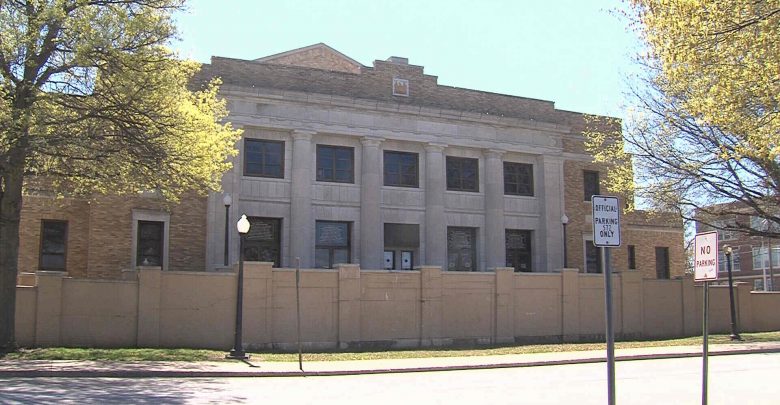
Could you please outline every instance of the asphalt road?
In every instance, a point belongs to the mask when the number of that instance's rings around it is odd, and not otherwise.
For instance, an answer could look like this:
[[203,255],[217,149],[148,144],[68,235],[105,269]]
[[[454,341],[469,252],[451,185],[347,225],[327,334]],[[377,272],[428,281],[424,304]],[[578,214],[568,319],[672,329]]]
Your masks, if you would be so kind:
[[[223,403],[303,404],[391,404],[396,405],[431,404],[606,404],[606,367],[604,363],[503,369],[328,377],[145,379],[79,378],[21,378],[0,379],[0,404],[33,403],[97,403],[150,404]],[[616,369],[617,400],[618,404],[701,404],[701,358],[619,362]],[[710,359],[710,404],[780,404],[780,354],[752,354],[714,357]]]

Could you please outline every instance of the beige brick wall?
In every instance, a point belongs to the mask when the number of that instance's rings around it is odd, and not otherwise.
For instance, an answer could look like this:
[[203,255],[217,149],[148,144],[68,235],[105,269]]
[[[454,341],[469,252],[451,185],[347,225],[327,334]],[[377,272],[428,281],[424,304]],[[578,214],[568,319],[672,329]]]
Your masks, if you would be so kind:
[[[655,255],[655,247],[669,247],[670,277],[682,276],[684,272],[683,230],[682,221],[659,216],[653,217],[639,210],[628,214],[621,213],[621,238],[622,246],[611,250],[611,262],[614,270],[623,271],[628,269],[628,245],[634,245],[636,250],[636,266],[645,278],[656,278]],[[592,224],[586,219],[593,214],[590,201],[584,201],[583,170],[599,171],[601,184],[600,189],[601,194],[609,194],[605,182],[607,173],[603,167],[593,163],[574,161],[565,161],[564,166],[566,213],[570,220],[567,230],[567,250],[569,267],[584,269],[584,238],[592,234]]]
[[205,270],[206,216],[206,198],[187,194],[178,204],[167,204],[153,197],[134,197],[100,196],[92,200],[70,199],[57,199],[35,196],[25,196],[21,215],[19,269],[23,272],[37,271],[39,258],[41,221],[45,219],[64,220],[68,221],[66,268],[68,275],[76,277],[99,278],[120,278],[122,270],[131,268],[133,253],[132,210],[137,209],[170,213],[169,270],[200,271]]
[[89,214],[90,204],[87,200],[71,199],[59,199],[44,197],[24,196],[20,222],[20,239],[18,268],[20,272],[34,272],[39,270],[39,258],[42,222],[44,220],[57,220],[68,221],[68,225],[66,245],[66,271],[74,276],[81,277],[86,276],[88,248]]
[[347,60],[342,56],[327,48],[323,47],[317,47],[310,49],[302,50],[298,52],[271,58],[266,63],[285,65],[307,67],[311,68],[344,72],[356,74],[360,72],[360,67]]

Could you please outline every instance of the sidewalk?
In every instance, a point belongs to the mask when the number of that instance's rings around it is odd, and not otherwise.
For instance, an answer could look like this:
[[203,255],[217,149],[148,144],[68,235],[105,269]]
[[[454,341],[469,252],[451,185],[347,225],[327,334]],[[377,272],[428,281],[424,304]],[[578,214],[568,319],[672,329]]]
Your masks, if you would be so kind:
[[[395,359],[349,361],[307,362],[304,354],[303,373],[299,370],[297,362],[262,362],[262,355],[255,356],[248,363],[238,362],[151,362],[61,361],[23,360],[0,360],[0,378],[20,377],[96,377],[147,378],[202,377],[278,377],[301,376],[325,376],[458,370],[541,366],[605,362],[605,350],[568,352],[486,356]],[[671,346],[616,350],[616,361],[691,357],[701,357],[701,346]],[[709,351],[711,356],[757,353],[780,353],[780,342],[711,345]]]

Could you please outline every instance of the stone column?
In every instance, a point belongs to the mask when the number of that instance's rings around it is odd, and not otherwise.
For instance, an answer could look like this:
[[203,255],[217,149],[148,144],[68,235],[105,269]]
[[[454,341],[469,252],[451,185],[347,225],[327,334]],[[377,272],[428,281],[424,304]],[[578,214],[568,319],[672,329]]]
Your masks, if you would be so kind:
[[425,246],[424,265],[446,267],[446,220],[444,212],[446,179],[444,149],[446,145],[438,144],[428,144],[426,148],[426,173],[425,196],[426,209],[425,214]]
[[488,269],[506,266],[504,207],[504,200],[503,151],[491,149],[484,152],[486,160],[485,165],[485,244],[486,264]]
[[361,305],[360,266],[356,264],[340,264],[338,267],[338,343],[340,348],[345,349],[351,345],[361,340]]
[[360,220],[360,267],[366,269],[382,269],[382,254],[383,250],[382,241],[383,226],[381,218],[381,188],[382,180],[380,138],[366,138],[361,139],[362,147],[361,172],[361,197]]
[[539,192],[540,214],[540,231],[542,232],[541,245],[538,251],[542,259],[539,264],[540,271],[551,271],[563,268],[563,229],[561,221],[564,207],[563,172],[563,163],[560,158],[548,156],[542,156],[539,160],[542,171],[542,183],[543,187]]
[[302,268],[314,267],[313,258],[314,226],[312,210],[312,163],[314,159],[311,140],[314,131],[294,130],[293,135],[293,153],[291,175],[290,245],[290,265],[293,265],[295,258],[300,256]]

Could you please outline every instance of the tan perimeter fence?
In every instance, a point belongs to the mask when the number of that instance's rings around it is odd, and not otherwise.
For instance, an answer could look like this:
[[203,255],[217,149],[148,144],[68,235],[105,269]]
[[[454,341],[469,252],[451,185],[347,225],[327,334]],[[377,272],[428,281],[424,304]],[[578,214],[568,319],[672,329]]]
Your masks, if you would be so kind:
[[[336,270],[301,270],[301,337],[306,349],[362,347],[377,348],[524,342],[565,342],[603,339],[605,318],[603,274],[580,274],[576,269],[565,269],[558,273],[515,273],[507,267],[491,272],[468,273],[443,271],[438,267],[424,267],[415,271],[363,271],[356,265],[342,265]],[[26,276],[17,290],[16,335],[20,346],[142,347],[182,347],[228,349],[232,346],[236,303],[236,273],[168,272],[153,267],[127,273],[129,280],[102,280],[69,278],[60,273],[42,272]],[[701,335],[702,321],[702,289],[690,280],[645,280],[637,271],[614,274],[615,331],[618,338],[653,338]],[[271,268],[271,263],[250,262],[245,264],[243,339],[248,348],[294,349],[296,342],[295,270]],[[780,330],[780,292],[751,292],[748,284],[739,283],[734,291],[740,331]],[[729,303],[727,287],[710,287],[711,300],[710,323],[712,333],[729,332]]]

